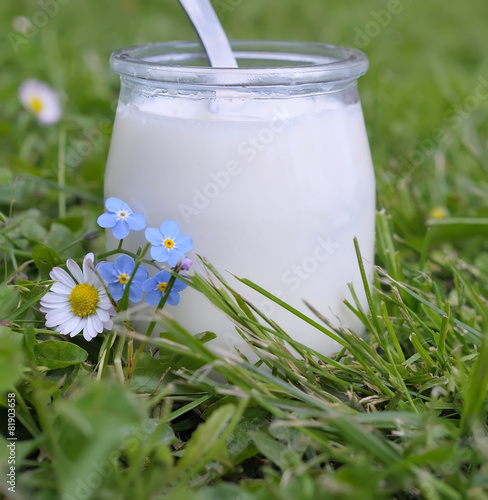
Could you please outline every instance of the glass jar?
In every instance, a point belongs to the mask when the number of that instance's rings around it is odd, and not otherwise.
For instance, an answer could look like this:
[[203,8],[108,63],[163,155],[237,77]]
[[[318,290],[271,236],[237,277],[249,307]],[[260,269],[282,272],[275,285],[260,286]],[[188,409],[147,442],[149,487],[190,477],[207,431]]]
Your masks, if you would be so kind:
[[[357,86],[357,78],[367,72],[368,60],[363,53],[351,49],[314,43],[240,41],[231,43],[240,68],[210,68],[199,42],[157,43],[120,50],[111,55],[111,68],[121,76],[121,90],[105,177],[105,197],[118,196],[145,216],[149,227],[158,227],[167,218],[177,222],[182,233],[193,237],[194,252],[205,257],[228,277],[237,290],[252,301],[297,340],[327,355],[337,350],[337,344],[322,333],[236,281],[223,270],[251,280],[311,317],[303,298],[336,325],[342,323],[358,331],[363,328],[342,301],[351,299],[348,284],[352,282],[363,306],[367,308],[353,242],[356,236],[371,276],[374,253],[375,189],[374,173]],[[193,333],[210,330],[219,336],[209,346],[229,350],[242,342],[229,320],[194,290],[186,289],[177,307],[167,306],[168,312]],[[143,232],[129,234],[123,247],[134,250],[146,243]],[[108,234],[108,248],[116,247],[117,242]]]

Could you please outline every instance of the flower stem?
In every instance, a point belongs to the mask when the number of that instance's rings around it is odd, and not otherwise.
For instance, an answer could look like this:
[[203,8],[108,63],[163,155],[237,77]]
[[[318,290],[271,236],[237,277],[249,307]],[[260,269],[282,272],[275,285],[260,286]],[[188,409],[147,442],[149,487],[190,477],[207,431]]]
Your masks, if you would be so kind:
[[[176,276],[172,275],[169,281],[166,289],[156,309],[156,311],[163,309],[171,291],[174,284],[176,280]],[[149,325],[147,330],[146,333],[146,337],[149,337],[152,333],[156,325],[156,321],[154,319]]]
[[[174,284],[177,278],[176,275],[172,275],[168,282],[168,284],[161,299],[156,308],[155,313],[158,311],[163,309],[170,294]],[[146,345],[146,342],[142,342],[139,347],[136,353],[134,360],[134,366],[135,366]],[[149,325],[146,331],[145,336],[150,337],[157,323],[154,319]],[[179,264],[174,270],[177,274],[180,269]]]
[[96,375],[96,380],[101,380],[104,370],[107,365],[108,361],[108,355],[111,348],[115,340],[115,337],[113,333],[110,333],[104,340],[100,350],[98,365],[98,369]]
[[59,209],[59,218],[64,218],[66,215],[66,167],[65,161],[66,137],[66,130],[63,128],[61,128],[59,137],[58,160],[58,179],[59,193],[58,197]]
[[133,339],[129,338],[128,340],[127,347],[126,371],[126,374],[125,379],[127,383],[129,383],[132,377],[132,376],[134,369],[133,357],[134,353],[134,343]]
[[125,345],[126,337],[122,336],[118,336],[117,343],[114,356],[114,365],[115,371],[120,383],[124,383],[125,377],[122,365],[122,356]]
[[123,295],[118,304],[118,312],[123,311],[128,308],[129,298],[130,287],[132,283],[134,277],[136,273],[142,262],[142,258],[145,254],[149,248],[150,244],[148,243],[143,250],[141,255],[137,255],[135,259],[135,267],[125,288]]

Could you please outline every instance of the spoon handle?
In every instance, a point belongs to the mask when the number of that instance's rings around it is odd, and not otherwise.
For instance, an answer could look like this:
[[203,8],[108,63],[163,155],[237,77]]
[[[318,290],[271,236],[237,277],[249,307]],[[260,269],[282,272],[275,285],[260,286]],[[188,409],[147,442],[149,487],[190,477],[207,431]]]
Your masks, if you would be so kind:
[[238,66],[229,42],[221,24],[209,0],[179,0],[196,29],[200,39],[206,50],[210,63],[212,67],[231,68],[237,68]]

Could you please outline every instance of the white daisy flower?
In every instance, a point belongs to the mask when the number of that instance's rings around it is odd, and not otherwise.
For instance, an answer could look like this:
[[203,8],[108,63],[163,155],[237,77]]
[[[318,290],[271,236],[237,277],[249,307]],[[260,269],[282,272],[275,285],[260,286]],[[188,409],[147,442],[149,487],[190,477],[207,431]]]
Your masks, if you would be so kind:
[[50,290],[41,300],[40,311],[46,314],[46,327],[52,327],[61,334],[73,337],[82,331],[85,339],[89,341],[105,329],[111,329],[113,325],[111,318],[116,313],[104,288],[94,269],[94,257],[92,252],[85,256],[83,263],[83,272],[73,259],[67,260],[67,267],[71,274],[58,267],[54,267],[50,273],[50,277],[55,281]]
[[34,29],[35,29],[32,23],[28,17],[20,15],[22,16],[17,16],[13,19],[12,26],[14,30],[21,34],[26,35],[30,33]]
[[34,79],[28,79],[23,82],[19,89],[19,100],[25,109],[33,113],[40,124],[49,125],[56,123],[60,120],[62,113],[62,109],[58,95],[48,84]]

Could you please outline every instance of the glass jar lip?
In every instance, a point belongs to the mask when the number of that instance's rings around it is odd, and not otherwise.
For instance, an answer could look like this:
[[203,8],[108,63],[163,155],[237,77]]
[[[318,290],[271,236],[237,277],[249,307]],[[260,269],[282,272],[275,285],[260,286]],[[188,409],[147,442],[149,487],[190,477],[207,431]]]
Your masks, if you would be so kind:
[[[203,46],[198,41],[183,41],[159,42],[125,48],[112,53],[110,57],[110,66],[117,74],[142,80],[191,85],[234,86],[250,86],[254,87],[277,86],[285,86],[331,82],[341,82],[355,80],[367,72],[369,64],[367,56],[359,50],[338,46],[312,42],[253,41],[232,40],[231,45],[239,64],[239,68],[214,68],[197,64],[207,60]],[[246,61],[253,61],[252,65],[246,65]]]

